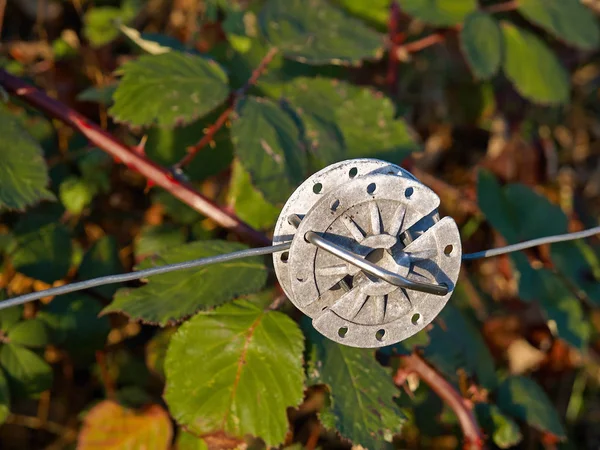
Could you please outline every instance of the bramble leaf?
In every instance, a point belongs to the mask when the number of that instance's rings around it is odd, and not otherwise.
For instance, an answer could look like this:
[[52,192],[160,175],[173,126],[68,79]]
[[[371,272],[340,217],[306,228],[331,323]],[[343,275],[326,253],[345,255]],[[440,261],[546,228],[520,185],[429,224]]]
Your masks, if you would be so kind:
[[37,394],[47,389],[49,389],[52,383],[52,368],[39,356],[30,350],[19,345],[10,343],[0,346],[0,365],[4,370],[11,387],[11,393],[13,391],[19,395],[27,396]]
[[177,438],[176,445],[176,450],[209,450],[208,446],[204,440],[195,436],[194,435],[183,430],[181,430]]
[[568,74],[557,58],[542,40],[532,33],[507,22],[502,22],[501,26],[505,51],[505,55],[502,68],[504,72],[514,85],[515,89],[524,97],[532,101],[543,104],[563,104],[568,102],[570,95],[570,86]]
[[[96,241],[85,253],[78,271],[78,278],[84,280],[103,276],[119,274],[123,272],[123,267],[119,257],[119,251],[117,243],[113,236],[104,236]],[[93,288],[93,290],[108,298],[112,297],[118,288],[118,285],[112,284]]]
[[105,400],[95,405],[86,415],[78,439],[78,450],[88,450],[101,448],[106,450],[133,449],[158,450],[166,450],[170,448],[173,431],[169,416],[163,408],[155,404],[145,407],[138,411],[127,408],[111,400]]
[[449,26],[458,24],[464,21],[465,17],[469,14],[477,10],[477,0],[402,0],[400,4],[403,11],[407,12],[411,16],[419,19],[429,24],[437,26]]
[[309,376],[313,383],[321,383],[327,385],[331,394],[331,404],[325,415],[332,415],[335,421],[335,426],[342,436],[361,446],[371,449],[382,449],[384,441],[391,441],[392,435],[400,431],[405,417],[393,399],[400,394],[393,382],[389,370],[381,366],[375,358],[375,351],[368,349],[359,349],[338,344],[325,338],[312,329],[312,325],[307,325],[312,349]]
[[134,251],[136,259],[140,260],[148,256],[153,255],[165,249],[179,246],[185,243],[186,238],[183,228],[175,225],[166,224],[160,225],[149,225],[142,228],[134,244]]
[[492,437],[495,445],[502,449],[508,449],[518,444],[523,439],[518,425],[510,418],[503,414],[497,406],[493,404],[483,403],[475,403],[475,409],[480,423],[487,435]]
[[[21,320],[23,309],[23,307],[19,305],[20,306],[14,306],[0,310],[0,330],[6,333],[16,324]],[[0,300],[5,300],[5,292],[2,290],[0,290]]]
[[367,27],[361,21],[345,15],[342,11],[332,6],[325,0],[268,0],[260,13],[259,20],[261,30],[266,39],[274,46],[279,47],[286,57],[310,64],[325,64],[356,65],[366,59],[379,59],[383,53],[383,36]]
[[109,112],[116,121],[136,126],[149,126],[155,123],[162,127],[171,128],[178,125],[185,125],[207,114],[224,102],[229,93],[227,75],[217,63],[202,57],[173,51],[157,55],[144,55],[133,61],[125,63],[119,70],[123,76],[113,96],[114,103]]
[[2,369],[0,367],[0,425],[4,423],[10,413],[10,391],[7,380]]
[[462,50],[476,78],[481,79],[486,79],[491,77],[496,74],[500,66],[502,58],[502,34],[498,23],[491,15],[477,11],[468,15],[460,32],[460,41]]
[[5,209],[23,210],[28,206],[33,205],[42,200],[55,200],[54,196],[47,188],[49,181],[47,168],[42,153],[42,149],[36,140],[28,133],[14,114],[0,104],[0,135],[2,139],[0,165],[0,210]]
[[[195,313],[196,311],[213,307],[240,296],[256,292],[262,288],[266,280],[267,272],[261,258],[253,257],[153,276],[144,286],[134,289],[123,288],[117,292],[112,303],[102,310],[102,314],[113,312],[122,312],[133,318],[163,326],[178,321]],[[137,269],[142,269],[228,253],[245,249],[246,245],[225,241],[199,241],[160,252],[156,258],[148,258],[138,265]]]
[[518,0],[516,9],[527,19],[567,43],[585,50],[594,50],[600,42],[600,35],[596,18],[592,12],[578,0]]
[[84,23],[83,32],[84,36],[89,40],[93,47],[99,47],[109,43],[119,36],[118,23],[127,23],[134,19],[142,3],[138,0],[124,0],[120,8],[110,6],[102,7],[94,7],[87,10],[83,19]]
[[496,393],[497,404],[503,412],[518,419],[522,420],[538,430],[550,433],[561,440],[565,439],[566,435],[558,414],[552,403],[544,391],[535,381],[530,378],[522,376],[510,376],[500,385]]
[[36,319],[30,319],[18,323],[9,329],[7,335],[10,343],[34,348],[45,347],[48,343],[48,331],[43,321]]
[[333,0],[333,4],[337,4],[347,11],[352,15],[371,23],[383,30],[387,30],[390,13],[390,0],[370,0],[368,3],[363,0]]
[[358,87],[341,81],[322,78],[297,78],[286,85],[282,93],[304,123],[306,139],[311,147],[311,159],[317,160],[317,167],[311,167],[315,170],[344,159],[368,157],[379,158],[398,164],[412,152],[418,149],[414,134],[404,121],[395,119],[395,108],[392,102],[381,93],[365,88]]
[[211,311],[201,312],[180,327],[172,339],[167,352],[165,366],[167,382],[164,397],[174,418],[191,432],[197,435],[220,433],[233,437],[242,437],[247,434],[262,438],[268,446],[276,446],[282,443],[288,430],[287,408],[297,406],[303,399],[304,370],[302,366],[303,336],[297,324],[283,313],[263,310],[247,300],[239,300]]
[[301,137],[301,132],[298,126],[289,113],[271,101],[255,97],[249,97],[239,104],[237,110],[237,116],[233,121],[231,131],[236,154],[243,168],[249,173],[252,183],[264,196],[267,201],[274,203],[284,203],[295,187],[303,181],[306,170],[306,156]]
[[61,182],[59,189],[59,196],[62,203],[69,212],[75,215],[80,215],[87,206],[91,203],[97,191],[95,187],[81,178],[76,176],[72,176]]

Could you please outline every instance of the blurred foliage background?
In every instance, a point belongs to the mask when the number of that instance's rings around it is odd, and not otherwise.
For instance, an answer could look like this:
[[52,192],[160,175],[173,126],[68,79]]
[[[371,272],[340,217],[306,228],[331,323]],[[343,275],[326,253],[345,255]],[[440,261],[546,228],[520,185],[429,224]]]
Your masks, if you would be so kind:
[[[0,299],[79,280],[232,251],[267,242],[282,205],[296,186],[317,169],[347,158],[376,157],[404,166],[441,197],[441,211],[458,221],[465,253],[598,225],[600,214],[600,59],[599,2],[591,0],[0,0]],[[261,448],[315,449],[452,448],[593,449],[600,448],[600,242],[595,238],[464,264],[457,290],[440,316],[424,331],[405,342],[375,351],[344,347],[322,339],[280,293],[268,258],[251,258],[243,269],[223,265],[47,299],[0,312],[0,448],[182,449]],[[206,198],[259,231],[239,234],[196,202]],[[136,159],[117,158],[118,142],[123,142]],[[186,199],[174,193],[183,183],[191,187]],[[95,134],[94,122],[107,134]],[[42,91],[58,101],[47,102]]]

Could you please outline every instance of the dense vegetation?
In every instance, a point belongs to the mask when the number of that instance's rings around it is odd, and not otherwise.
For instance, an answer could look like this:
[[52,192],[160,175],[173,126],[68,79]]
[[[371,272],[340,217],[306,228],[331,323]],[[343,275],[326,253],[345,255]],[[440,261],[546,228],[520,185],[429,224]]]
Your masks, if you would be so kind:
[[[406,167],[442,198],[442,212],[458,222],[466,252],[597,225],[600,214],[600,62],[597,2],[571,0],[275,0],[0,0],[0,299],[75,281],[268,244],[282,204],[305,177],[328,164],[355,157],[377,157]],[[161,275],[125,285],[107,286],[0,311],[0,436],[1,448],[216,449],[241,447],[302,449],[371,448],[599,448],[600,374],[600,244],[597,239],[541,247],[522,253],[465,264],[452,300],[430,327],[405,342],[376,351],[344,347],[321,337],[280,292],[268,257]]]

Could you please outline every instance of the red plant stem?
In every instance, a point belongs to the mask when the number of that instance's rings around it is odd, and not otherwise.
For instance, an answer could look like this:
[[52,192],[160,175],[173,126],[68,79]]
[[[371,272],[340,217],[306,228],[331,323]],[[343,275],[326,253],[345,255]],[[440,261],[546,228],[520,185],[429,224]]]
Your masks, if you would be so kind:
[[196,144],[187,148],[187,153],[181,160],[174,165],[174,169],[180,169],[188,165],[195,157],[198,152],[212,141],[217,132],[226,124],[235,107],[236,102],[245,95],[250,88],[255,85],[260,77],[265,71],[268,65],[273,59],[278,52],[278,48],[274,47],[269,50],[246,83],[229,97],[228,102],[229,106],[221,114],[214,123],[207,129],[205,134],[200,141]]
[[390,4],[390,14],[388,26],[388,33],[390,44],[387,75],[386,78],[386,83],[392,93],[397,84],[398,72],[398,54],[397,50],[398,46],[402,44],[405,38],[404,33],[398,33],[400,18],[400,8],[397,1],[395,0]]
[[404,371],[417,374],[421,380],[425,382],[454,412],[458,419],[463,432],[465,442],[463,448],[466,450],[482,450],[484,447],[484,436],[474,415],[472,410],[467,406],[464,399],[456,389],[435,370],[427,364],[425,360],[417,354],[414,353],[410,355],[400,357],[402,365],[398,372]]
[[81,114],[49,96],[39,89],[28,84],[3,70],[0,70],[0,83],[8,92],[53,117],[60,120],[83,134],[91,143],[113,156],[115,160],[120,161],[128,167],[140,173],[153,183],[163,188],[200,213],[249,242],[258,245],[271,245],[270,240],[264,235],[245,223],[234,214],[227,211],[195,190],[193,186],[176,178],[171,171],[160,166],[121,142]]

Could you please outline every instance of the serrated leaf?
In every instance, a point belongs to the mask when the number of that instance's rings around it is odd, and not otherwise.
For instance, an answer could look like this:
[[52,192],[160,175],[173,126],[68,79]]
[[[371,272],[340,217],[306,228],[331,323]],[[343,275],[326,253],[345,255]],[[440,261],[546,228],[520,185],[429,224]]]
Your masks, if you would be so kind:
[[2,369],[0,367],[0,425],[4,423],[10,413],[10,391],[7,380]]
[[502,67],[505,74],[511,81],[518,92],[527,99],[542,104],[564,104],[569,101],[570,93],[570,86],[568,74],[557,58],[544,42],[532,33],[506,22],[502,22],[501,26],[503,37],[505,53]]
[[234,209],[239,217],[253,227],[259,229],[268,229],[273,227],[280,213],[280,209],[265,200],[264,196],[252,186],[250,176],[237,160],[233,162],[230,182],[230,186],[228,194],[228,202]]
[[48,331],[45,325],[41,320],[35,319],[31,319],[29,320],[23,321],[15,325],[9,330],[7,334],[9,341],[13,344],[23,345],[23,346],[35,348],[43,347],[47,345],[49,340]]
[[282,443],[288,430],[287,408],[296,406],[302,401],[304,376],[302,364],[303,336],[296,323],[280,312],[263,310],[246,300],[240,300],[207,312],[201,312],[180,327],[173,337],[167,353],[165,366],[167,379],[164,397],[174,418],[190,431],[199,436],[222,432],[232,437],[242,437],[246,434],[261,437],[268,446],[276,446]]
[[566,438],[566,435],[558,414],[549,398],[543,390],[535,381],[530,378],[522,376],[510,376],[500,385],[496,393],[497,403],[500,408],[504,413],[526,422],[533,427],[541,431],[548,432],[562,440]]
[[585,50],[593,50],[599,45],[600,37],[597,21],[592,12],[578,0],[518,0],[516,9],[527,19],[543,28],[565,42]]
[[456,25],[464,21],[465,17],[469,14],[477,10],[477,0],[402,0],[400,3],[401,9],[411,16],[419,19],[426,23],[437,26],[443,27]]
[[33,231],[17,235],[17,247],[12,256],[12,262],[16,270],[32,278],[51,283],[66,276],[71,263],[72,245],[69,230],[62,224],[51,223]]
[[15,392],[18,395],[27,396],[37,394],[49,388],[52,383],[52,368],[39,356],[30,350],[19,345],[9,344],[0,346],[0,365],[4,370],[11,387],[11,392]]
[[155,404],[145,407],[138,411],[124,407],[111,400],[104,400],[92,408],[85,416],[81,430],[78,437],[78,450],[89,450],[102,448],[108,450],[134,449],[157,450],[166,450],[170,448],[173,431],[169,416],[163,408]]
[[47,188],[49,181],[48,173],[40,145],[25,129],[15,115],[0,104],[0,133],[2,137],[0,165],[0,210],[5,209],[22,210],[43,200],[54,200],[54,196]]
[[279,47],[286,57],[310,64],[357,64],[366,59],[379,59],[383,53],[383,36],[367,27],[358,20],[347,16],[340,10],[332,6],[325,0],[268,0],[260,13],[259,20],[261,31],[267,40],[274,46]]
[[[23,310],[22,306],[18,305],[0,310],[0,330],[6,333],[16,324],[21,320]],[[6,296],[4,291],[0,289],[0,300],[4,300]]]
[[382,159],[398,164],[412,152],[418,149],[413,133],[403,120],[395,120],[395,108],[392,102],[380,93],[366,88],[357,87],[345,82],[323,78],[306,78],[302,77],[293,80],[285,86],[283,94],[302,120],[305,128],[306,139],[311,147],[310,157],[315,161],[315,166],[310,169],[317,170],[327,165],[346,159],[369,157]]
[[[107,235],[97,240],[85,253],[78,271],[78,278],[85,280],[98,277],[110,275],[115,275],[123,272],[123,267],[119,257],[119,251],[117,243],[114,237]],[[118,289],[118,285],[113,284],[92,288],[103,296],[111,298]]]
[[491,77],[496,74],[500,66],[502,58],[502,34],[498,23],[491,15],[477,11],[468,15],[460,32],[460,41],[462,50],[476,78],[481,79],[486,79]]
[[238,105],[237,116],[232,124],[231,132],[236,155],[244,169],[249,173],[253,184],[264,196],[266,200],[272,203],[284,203],[295,187],[303,181],[306,169],[306,156],[301,137],[301,132],[297,124],[288,112],[269,100],[253,97],[249,97]]
[[97,317],[102,308],[101,304],[94,298],[82,293],[60,296],[55,298],[39,312],[37,317],[47,325],[54,343],[68,350],[72,356],[84,358],[94,354],[96,350],[103,348],[110,329],[110,324],[107,317]]
[[430,343],[425,349],[425,358],[446,375],[448,379],[458,384],[457,370],[461,369],[468,375],[476,378],[478,384],[488,389],[496,388],[497,380],[493,359],[478,329],[465,318],[460,310],[449,303],[442,311],[439,316],[445,327],[435,326],[429,333]]
[[392,380],[391,373],[377,362],[374,351],[369,349],[359,349],[338,344],[323,337],[313,329],[312,325],[308,325],[311,344],[315,351],[311,353],[315,360],[310,363],[313,368],[311,377],[313,381],[327,385],[331,394],[331,405],[324,414],[335,416],[335,426],[342,436],[368,449],[382,449],[385,441],[390,442],[393,434],[400,432],[405,417],[393,399],[400,394]]
[[147,256],[155,254],[167,248],[173,248],[181,245],[185,242],[186,237],[182,227],[170,224],[162,224],[160,225],[148,225],[143,227],[136,239],[134,246],[134,252],[137,259],[142,259]]
[[89,205],[98,191],[95,187],[79,177],[71,176],[66,179],[60,184],[59,191],[59,196],[61,201],[67,210],[74,215],[78,215],[82,213],[85,207]]
[[[120,289],[116,294],[113,302],[104,309],[102,313],[122,312],[133,318],[163,326],[180,320],[193,314],[197,311],[219,305],[234,298],[260,290],[266,281],[267,271],[260,257],[253,257],[164,274],[151,277],[146,285],[136,289]],[[199,241],[160,252],[156,258],[148,258],[138,265],[139,269],[192,260],[247,249],[247,246],[238,243],[223,241]]]
[[158,55],[144,55],[135,60],[125,64],[119,69],[123,76],[113,96],[114,103],[109,112],[116,121],[127,123],[134,126],[149,126],[155,124],[164,127],[171,127],[188,124],[210,112],[225,101],[229,93],[227,76],[219,65],[202,57],[172,51]]
[[484,403],[475,403],[475,409],[479,422],[487,435],[492,437],[494,444],[502,449],[507,449],[516,445],[523,439],[518,425],[513,420],[502,413],[496,405]]

